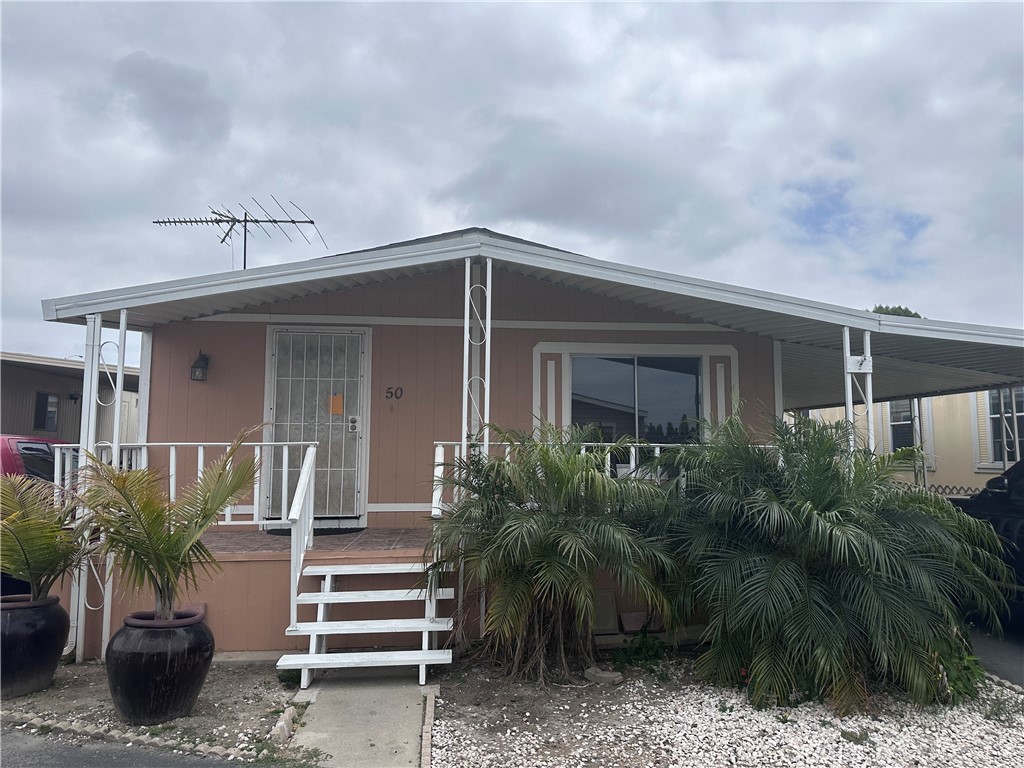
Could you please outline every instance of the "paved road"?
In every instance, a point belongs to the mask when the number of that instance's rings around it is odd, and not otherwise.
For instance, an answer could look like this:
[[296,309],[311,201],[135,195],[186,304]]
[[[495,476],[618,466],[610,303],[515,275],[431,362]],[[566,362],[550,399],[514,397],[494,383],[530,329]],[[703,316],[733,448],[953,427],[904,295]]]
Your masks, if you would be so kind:
[[71,744],[51,738],[36,736],[5,726],[0,733],[0,760],[4,768],[214,768],[219,765],[226,765],[229,761],[219,758],[188,755],[178,755],[165,751],[98,742],[87,743],[80,746]]
[[971,639],[974,651],[982,665],[991,673],[1018,685],[1024,685],[1024,628],[1006,629],[1003,638],[994,638],[981,632],[972,632]]

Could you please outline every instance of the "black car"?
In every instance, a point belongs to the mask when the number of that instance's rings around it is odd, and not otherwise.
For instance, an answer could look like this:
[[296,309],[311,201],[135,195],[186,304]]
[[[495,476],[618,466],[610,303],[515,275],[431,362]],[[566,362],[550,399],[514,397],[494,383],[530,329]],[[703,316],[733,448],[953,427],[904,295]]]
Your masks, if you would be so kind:
[[989,480],[981,492],[969,498],[951,499],[953,503],[973,517],[988,521],[1006,545],[1004,560],[1016,573],[1016,590],[1010,600],[1013,623],[1024,622],[1024,461],[1019,461],[1002,474]]

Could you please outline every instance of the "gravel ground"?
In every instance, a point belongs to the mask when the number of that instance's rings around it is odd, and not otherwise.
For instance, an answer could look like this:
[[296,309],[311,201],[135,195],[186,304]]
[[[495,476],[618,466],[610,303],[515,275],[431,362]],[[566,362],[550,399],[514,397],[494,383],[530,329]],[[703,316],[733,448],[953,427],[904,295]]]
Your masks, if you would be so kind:
[[52,686],[42,691],[3,701],[0,719],[3,723],[27,732],[77,744],[99,739],[126,744],[154,746],[179,752],[236,756],[243,759],[261,758],[268,760],[279,757],[282,751],[271,740],[271,731],[289,704],[297,687],[282,684],[272,662],[258,663],[216,662],[212,665],[195,707],[189,716],[152,726],[133,726],[120,720],[113,707],[103,664],[96,662],[59,666]]
[[956,707],[921,709],[891,696],[877,696],[870,713],[838,718],[818,703],[758,711],[752,708],[741,690],[709,687],[695,681],[689,660],[677,660],[663,666],[668,678],[660,681],[645,673],[629,672],[621,686],[551,686],[545,694],[527,686],[502,681],[479,669],[454,673],[442,680],[432,732],[432,768],[517,768],[617,766],[623,768],[749,766],[938,766],[988,768],[1019,768],[1024,750],[1024,695],[986,682],[977,699]]

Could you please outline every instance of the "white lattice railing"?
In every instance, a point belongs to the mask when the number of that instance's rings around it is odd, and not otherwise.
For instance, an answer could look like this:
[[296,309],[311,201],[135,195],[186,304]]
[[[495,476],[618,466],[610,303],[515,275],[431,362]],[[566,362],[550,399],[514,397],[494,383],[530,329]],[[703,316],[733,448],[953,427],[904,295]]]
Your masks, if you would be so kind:
[[[241,450],[253,451],[258,460],[258,468],[249,502],[225,508],[217,525],[247,525],[282,526],[288,524],[288,514],[302,477],[301,473],[311,454],[315,457],[315,441],[245,443]],[[117,465],[121,468],[156,468],[164,474],[170,499],[174,499],[180,491],[196,479],[210,461],[217,458],[231,444],[226,442],[163,442],[159,443],[127,443],[121,445]],[[55,482],[62,486],[72,484],[79,458],[80,445],[55,445]],[[108,445],[97,446],[97,458],[106,463],[113,463],[112,447]]]

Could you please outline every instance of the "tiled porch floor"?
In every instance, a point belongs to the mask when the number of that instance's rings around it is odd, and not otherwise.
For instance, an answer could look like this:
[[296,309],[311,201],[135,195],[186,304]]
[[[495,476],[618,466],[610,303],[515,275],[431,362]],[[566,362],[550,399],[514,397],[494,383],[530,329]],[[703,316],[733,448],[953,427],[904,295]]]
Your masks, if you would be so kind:
[[[321,552],[357,552],[415,550],[422,552],[430,532],[430,528],[367,528],[354,533],[314,535],[313,550]],[[244,553],[289,552],[291,539],[289,535],[276,535],[260,531],[210,531],[203,535],[203,540],[213,553]]]

